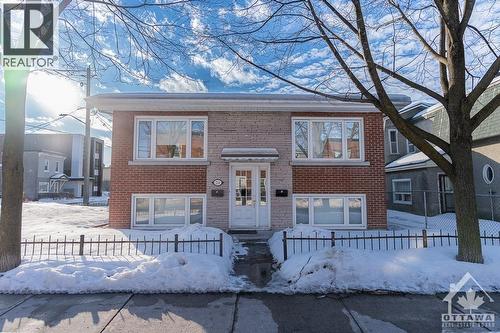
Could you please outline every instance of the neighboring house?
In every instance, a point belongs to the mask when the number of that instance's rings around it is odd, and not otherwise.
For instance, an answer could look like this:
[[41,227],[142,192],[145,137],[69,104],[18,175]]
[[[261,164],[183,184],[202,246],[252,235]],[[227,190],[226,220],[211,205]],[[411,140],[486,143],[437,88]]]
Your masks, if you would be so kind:
[[[97,95],[86,99],[91,106],[113,115],[113,142],[109,225],[116,228],[167,228],[199,223],[224,229],[264,230],[290,227],[296,224],[305,224],[330,228],[387,228],[384,194],[383,115],[370,104],[340,102],[309,95],[206,94],[122,93]],[[394,101],[399,108],[407,105],[411,100],[405,96],[394,96]]]
[[[37,200],[43,197],[67,196],[81,197],[83,190],[83,152],[84,136],[77,134],[26,134],[25,139],[24,164],[24,196],[30,200]],[[90,194],[100,196],[102,192],[102,175],[104,142],[96,138],[91,138],[90,177],[91,181]],[[0,149],[3,148],[4,135],[0,134]]]
[[[388,193],[388,208],[425,215],[424,200],[426,201],[427,215],[433,215],[450,212],[454,212],[453,189],[450,179],[424,154],[416,149],[413,154],[403,149],[404,154],[399,153],[392,158],[390,145],[392,144],[390,133],[391,125],[386,125],[386,186]],[[500,213],[500,162],[500,109],[497,109],[473,132],[473,160],[475,184],[479,216],[488,219],[500,219]],[[435,134],[445,140],[449,142],[449,127],[448,118],[445,111],[440,104],[429,107],[413,115],[410,119],[416,125]],[[500,79],[497,78],[480,98],[473,110],[473,114],[478,107],[485,104],[500,92]],[[398,135],[398,140],[407,140]]]

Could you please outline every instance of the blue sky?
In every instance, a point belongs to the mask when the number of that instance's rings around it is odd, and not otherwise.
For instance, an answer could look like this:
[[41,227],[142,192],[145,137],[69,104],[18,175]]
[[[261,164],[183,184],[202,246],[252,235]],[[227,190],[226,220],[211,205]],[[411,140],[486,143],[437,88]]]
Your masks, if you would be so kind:
[[[60,69],[84,70],[89,62],[92,66],[94,75],[91,87],[92,93],[138,91],[191,92],[301,92],[296,89],[238,60],[233,54],[218,43],[206,38],[207,32],[225,34],[224,40],[256,62],[300,84],[327,92],[343,93],[355,91],[336,63],[323,41],[316,40],[291,47],[286,45],[270,47],[259,42],[266,39],[311,34],[311,29],[303,30],[305,22],[287,17],[271,21],[257,33],[241,36],[230,34],[235,31],[244,31],[260,25],[280,5],[270,0],[216,0],[212,1],[195,1],[173,7],[147,6],[135,9],[115,9],[82,1],[74,1],[62,12],[59,22]],[[83,125],[72,118],[57,119],[59,114],[72,112],[77,117],[84,118],[83,101],[85,89],[80,83],[86,81],[81,72],[64,72],[63,76],[52,72],[35,71],[30,74],[27,101],[26,132],[57,132],[84,133]],[[438,90],[437,67],[422,50],[422,46],[403,24],[383,25],[394,17],[394,10],[387,5],[387,1],[375,0],[365,7],[366,19],[376,59],[387,66],[394,66],[407,76]],[[499,1],[478,1],[471,23],[484,32],[495,47],[499,46],[500,32],[495,21],[500,15]],[[473,74],[480,76],[492,58],[489,51],[476,35],[468,34],[467,40],[470,51],[468,57]],[[432,44],[439,27],[431,10],[419,13],[411,12],[414,22]],[[92,116],[92,135],[105,139],[107,146],[105,163],[109,164],[111,142],[110,121],[105,114]],[[393,81],[387,80],[390,92],[408,94],[415,100],[432,100]],[[349,38],[328,11],[318,5],[317,11],[333,31]],[[331,1],[348,19],[352,19],[352,10],[347,0]],[[4,120],[4,101],[3,74],[0,86],[0,119]],[[295,6],[285,10],[287,15],[303,13],[303,7]],[[141,3],[133,0],[123,0],[115,2],[124,6]],[[348,56],[348,63],[353,67],[360,65],[360,61]],[[394,56],[391,42],[395,38],[398,46]],[[414,6],[427,1],[400,2]],[[4,129],[4,122],[0,120],[0,131]],[[137,18],[147,24],[137,25]],[[364,74],[361,68],[358,72],[361,78]],[[40,124],[48,124],[40,130]],[[136,33],[141,28],[142,36]]]

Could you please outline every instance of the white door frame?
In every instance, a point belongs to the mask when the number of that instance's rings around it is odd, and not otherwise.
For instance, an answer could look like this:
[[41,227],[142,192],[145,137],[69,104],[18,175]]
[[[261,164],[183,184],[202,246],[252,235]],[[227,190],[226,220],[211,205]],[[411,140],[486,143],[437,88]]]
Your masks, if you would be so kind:
[[[247,230],[260,229],[267,230],[271,229],[271,194],[270,192],[271,188],[270,163],[250,162],[234,162],[229,164],[229,229],[242,229]],[[244,167],[254,168],[253,170],[262,168],[266,168],[267,182],[266,186],[267,214],[268,225],[262,226],[259,222],[259,210],[262,209],[260,205],[260,191],[254,192],[257,198],[255,206],[255,225],[247,227],[237,226],[233,226],[233,214],[235,194],[234,178],[233,175],[235,166],[239,168]],[[259,180],[256,184],[260,190],[260,173],[257,173],[258,179]]]

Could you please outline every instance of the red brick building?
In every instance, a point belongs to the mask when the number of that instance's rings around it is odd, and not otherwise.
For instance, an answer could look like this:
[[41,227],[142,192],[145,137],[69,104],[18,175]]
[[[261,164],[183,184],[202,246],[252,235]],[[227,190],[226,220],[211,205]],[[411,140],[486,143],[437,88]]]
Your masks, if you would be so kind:
[[[124,93],[98,95],[87,99],[90,105],[113,115],[113,136],[110,211],[109,226],[117,228],[167,228],[199,223],[224,229],[278,229],[300,224],[339,229],[386,228],[383,115],[370,104],[341,102],[310,95],[193,94],[146,94]],[[394,96],[395,103],[400,107],[409,103],[409,97]]]

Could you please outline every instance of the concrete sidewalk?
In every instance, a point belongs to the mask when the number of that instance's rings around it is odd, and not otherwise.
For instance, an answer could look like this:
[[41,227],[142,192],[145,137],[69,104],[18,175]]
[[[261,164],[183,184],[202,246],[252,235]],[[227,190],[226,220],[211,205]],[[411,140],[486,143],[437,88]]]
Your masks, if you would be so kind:
[[[447,307],[440,296],[340,294],[320,295],[287,295],[254,293],[252,294],[154,294],[150,295],[134,294],[51,295],[0,295],[0,332],[190,332],[247,332],[251,333],[274,332],[441,332],[441,314],[446,312]],[[496,303],[490,303],[486,309],[500,316],[500,294],[492,294]],[[498,318],[496,328],[500,329]]]

